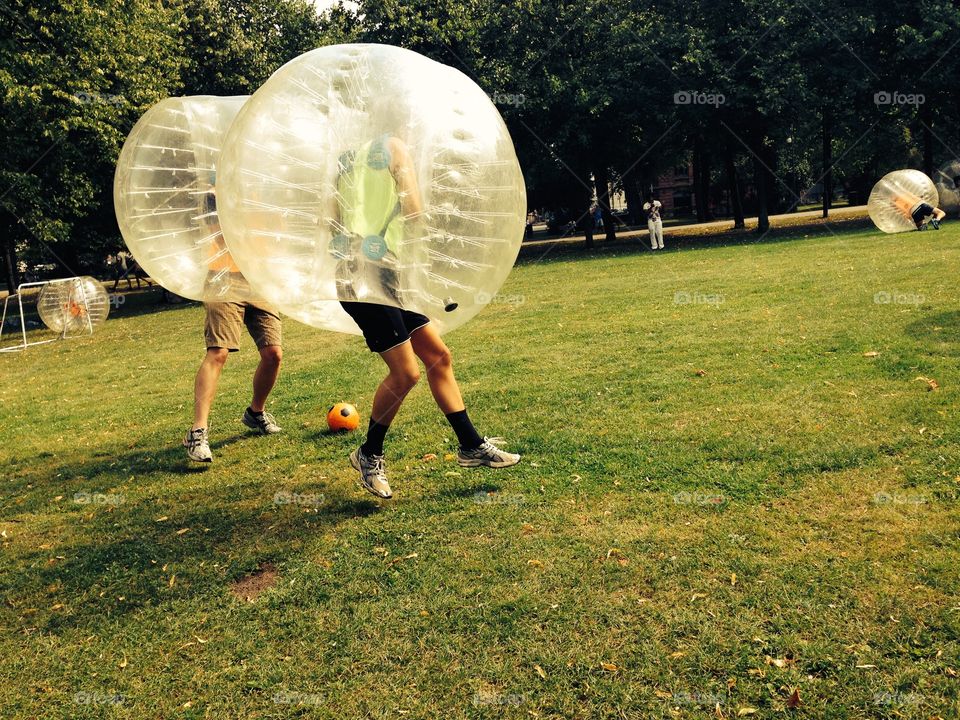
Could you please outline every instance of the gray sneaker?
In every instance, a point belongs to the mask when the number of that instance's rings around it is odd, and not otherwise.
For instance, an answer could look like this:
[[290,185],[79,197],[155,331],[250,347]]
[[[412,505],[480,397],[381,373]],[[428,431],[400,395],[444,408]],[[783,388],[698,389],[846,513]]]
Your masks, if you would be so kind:
[[392,492],[385,474],[384,459],[382,455],[366,455],[358,448],[350,454],[350,460],[353,467],[360,472],[361,485],[375,496],[385,499],[392,498]]
[[208,463],[212,462],[212,455],[208,441],[208,433],[206,428],[199,428],[194,430],[188,430],[183,442],[183,444],[187,449],[187,456],[191,461]]
[[521,459],[520,455],[501,450],[494,444],[505,442],[502,438],[485,438],[483,443],[477,448],[470,450],[460,449],[458,453],[458,462],[461,467],[471,467],[486,466],[494,468],[503,468],[517,464]]
[[274,417],[269,413],[265,411],[258,416],[251,412],[249,406],[243,414],[242,421],[244,425],[251,429],[256,430],[261,434],[265,435],[277,433],[282,430],[277,424]]

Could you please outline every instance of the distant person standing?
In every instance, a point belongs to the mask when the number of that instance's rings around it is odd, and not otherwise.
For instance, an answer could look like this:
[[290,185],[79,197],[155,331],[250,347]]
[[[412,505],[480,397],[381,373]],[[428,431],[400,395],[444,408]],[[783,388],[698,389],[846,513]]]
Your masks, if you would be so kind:
[[643,209],[647,217],[647,222],[651,245],[652,250],[662,249],[664,248],[661,212],[662,205],[660,201],[655,199],[651,196],[643,206]]

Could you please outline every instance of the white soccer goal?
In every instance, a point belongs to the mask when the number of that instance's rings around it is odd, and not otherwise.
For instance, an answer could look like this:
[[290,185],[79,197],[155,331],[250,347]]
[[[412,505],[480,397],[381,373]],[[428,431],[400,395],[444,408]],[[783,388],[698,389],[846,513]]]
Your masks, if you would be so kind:
[[[23,283],[18,286],[16,293],[9,295],[4,301],[2,317],[0,317],[0,343],[7,326],[8,313],[12,320],[14,313],[9,312],[14,300],[19,317],[19,343],[9,347],[0,347],[0,352],[17,352],[31,346],[45,344],[70,337],[93,334],[93,328],[105,320],[109,312],[109,298],[103,286],[92,277],[72,277],[52,280]],[[27,334],[27,324],[24,312],[24,289],[40,288],[36,301],[37,312],[45,326],[56,333],[55,337],[29,341]]]

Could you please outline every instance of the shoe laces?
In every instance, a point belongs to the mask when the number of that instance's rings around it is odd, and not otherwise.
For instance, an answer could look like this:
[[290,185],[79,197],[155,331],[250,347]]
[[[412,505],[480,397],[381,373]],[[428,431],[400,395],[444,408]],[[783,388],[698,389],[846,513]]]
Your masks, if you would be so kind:
[[207,438],[207,428],[198,428],[190,430],[188,437],[189,437],[188,441],[192,447],[199,445]]
[[268,424],[277,425],[274,416],[270,413],[266,411],[263,411],[260,423],[265,425]]

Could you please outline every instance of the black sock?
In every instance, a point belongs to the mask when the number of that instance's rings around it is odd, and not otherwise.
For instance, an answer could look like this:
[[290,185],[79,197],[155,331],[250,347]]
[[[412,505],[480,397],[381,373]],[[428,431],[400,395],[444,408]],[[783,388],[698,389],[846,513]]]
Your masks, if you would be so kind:
[[263,415],[263,411],[254,411],[249,405],[247,411],[255,417],[259,417]]
[[389,426],[380,424],[371,418],[369,422],[367,437],[364,443],[361,447],[362,452],[367,456],[383,454],[383,443]]
[[477,448],[483,443],[483,439],[478,433],[471,422],[465,409],[461,411],[450,413],[445,415],[457,436],[460,447],[466,450],[471,450]]

